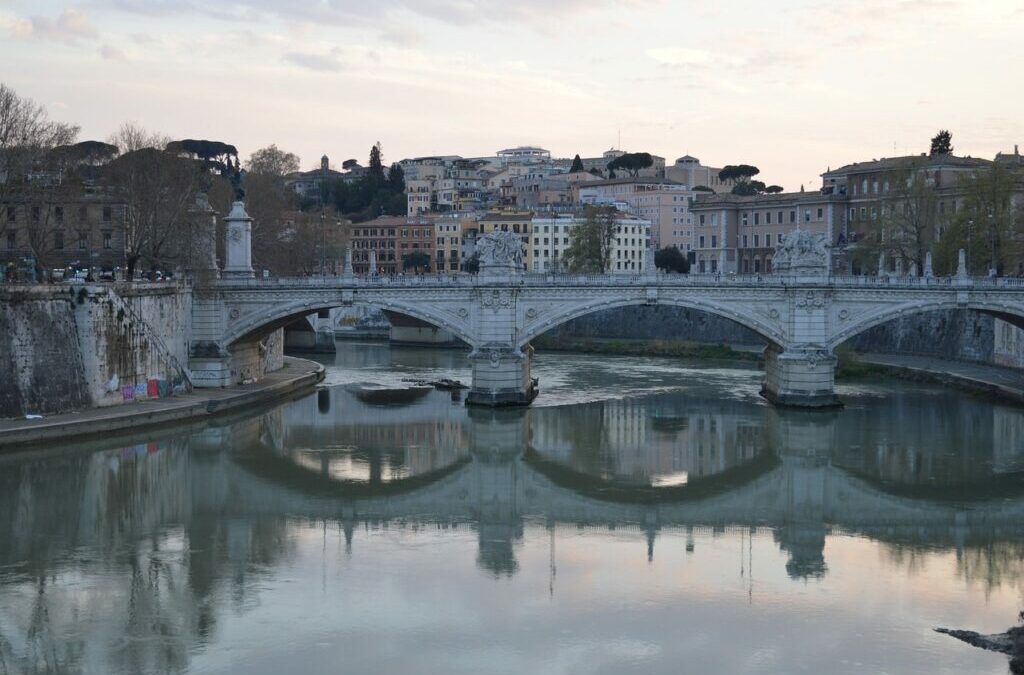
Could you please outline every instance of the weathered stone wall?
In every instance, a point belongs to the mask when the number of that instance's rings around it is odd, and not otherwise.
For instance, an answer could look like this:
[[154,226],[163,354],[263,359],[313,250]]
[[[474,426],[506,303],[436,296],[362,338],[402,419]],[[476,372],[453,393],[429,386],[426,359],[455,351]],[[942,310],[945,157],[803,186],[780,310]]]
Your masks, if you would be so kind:
[[178,364],[186,364],[191,308],[191,292],[172,284],[62,285],[30,287],[0,286],[0,416],[8,417],[29,414],[51,414],[96,406],[105,406],[169,393],[175,385],[185,386]]
[[575,337],[672,339],[721,344],[756,345],[765,343],[756,333],[728,319],[702,311],[662,305],[625,307],[595,312],[569,321],[544,334],[554,337]]
[[[594,313],[569,321],[546,334],[553,337],[631,338],[670,339],[730,345],[764,345],[764,340],[754,332],[730,320],[701,311],[661,305],[617,308]],[[907,316],[870,329],[848,341],[845,345],[857,351],[932,355],[966,361],[993,362],[994,321],[992,317],[973,311],[939,311]]]
[[0,291],[0,416],[11,417],[29,414],[48,414],[89,406],[91,402],[78,343],[78,334],[75,316],[75,296],[53,293],[47,288],[26,287]]

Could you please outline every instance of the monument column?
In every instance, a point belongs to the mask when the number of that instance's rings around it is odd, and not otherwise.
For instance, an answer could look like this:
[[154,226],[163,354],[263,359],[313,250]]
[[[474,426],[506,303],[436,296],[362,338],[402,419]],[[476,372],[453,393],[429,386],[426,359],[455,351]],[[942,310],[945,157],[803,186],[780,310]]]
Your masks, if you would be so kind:
[[243,201],[235,201],[228,216],[224,218],[226,225],[225,264],[222,276],[226,278],[251,278],[255,276],[252,264],[251,248],[252,226],[252,218],[247,215]]

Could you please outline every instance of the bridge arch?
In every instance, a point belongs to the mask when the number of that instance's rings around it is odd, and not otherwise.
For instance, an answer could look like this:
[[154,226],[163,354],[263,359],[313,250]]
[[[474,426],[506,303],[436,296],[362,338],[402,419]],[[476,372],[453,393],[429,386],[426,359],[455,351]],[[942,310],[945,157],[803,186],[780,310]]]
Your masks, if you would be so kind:
[[[652,305],[645,297],[631,297],[613,300],[600,298],[568,307],[563,310],[541,314],[533,321],[528,321],[517,337],[517,346],[521,348],[542,334],[574,319],[600,311],[624,307]],[[754,332],[768,343],[776,345],[781,349],[785,349],[786,337],[780,329],[772,326],[755,316],[753,312],[741,312],[728,305],[698,298],[688,299],[657,299],[657,305],[669,306],[705,312],[734,322]]]
[[936,300],[924,302],[918,299],[898,304],[877,307],[853,318],[848,325],[842,325],[832,336],[828,344],[829,349],[833,350],[845,342],[870,329],[888,322],[904,317],[939,311],[960,310],[972,310],[1004,320],[1020,328],[1024,328],[1024,306],[1000,302],[972,301],[962,304],[954,300]]
[[290,323],[300,317],[316,312],[344,306],[361,306],[389,310],[416,318],[450,332],[469,344],[474,344],[468,326],[463,322],[438,310],[432,310],[428,303],[416,304],[404,301],[384,300],[378,301],[359,299],[348,301],[339,298],[334,300],[294,301],[278,305],[260,307],[245,314],[227,328],[222,342],[226,347],[248,339],[261,338],[267,334]]

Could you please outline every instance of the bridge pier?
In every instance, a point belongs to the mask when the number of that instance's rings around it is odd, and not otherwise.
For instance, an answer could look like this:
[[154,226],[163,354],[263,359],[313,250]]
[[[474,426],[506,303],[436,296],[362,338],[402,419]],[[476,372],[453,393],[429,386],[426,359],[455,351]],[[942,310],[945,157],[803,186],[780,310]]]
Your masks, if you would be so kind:
[[472,384],[466,399],[467,405],[477,405],[497,407],[504,406],[525,406],[530,404],[537,395],[537,389],[531,377],[532,347],[528,345],[522,349],[515,346],[490,344],[474,348],[469,357],[472,368]]
[[842,405],[834,390],[835,369],[838,359],[829,351],[817,348],[789,349],[784,351],[774,344],[769,344],[764,353],[765,365],[765,378],[761,392],[762,396],[774,404],[782,406],[819,409],[838,407]]

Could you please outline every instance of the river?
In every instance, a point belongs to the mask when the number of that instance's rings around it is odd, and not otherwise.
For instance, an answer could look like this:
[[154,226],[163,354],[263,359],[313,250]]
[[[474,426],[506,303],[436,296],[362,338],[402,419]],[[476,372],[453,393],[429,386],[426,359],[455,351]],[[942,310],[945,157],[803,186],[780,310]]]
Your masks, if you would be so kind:
[[212,423],[0,456],[0,673],[784,673],[1007,673],[1006,656],[978,650],[932,630],[939,626],[1000,633],[1014,623],[1024,601],[1024,411],[937,386],[882,380],[838,385],[846,408],[831,412],[780,411],[758,397],[761,373],[751,368],[668,359],[537,353],[534,368],[542,392],[530,410],[467,409],[456,396],[412,382],[448,377],[469,381],[465,355],[458,351],[395,348],[382,343],[339,343],[321,390],[275,407]]

